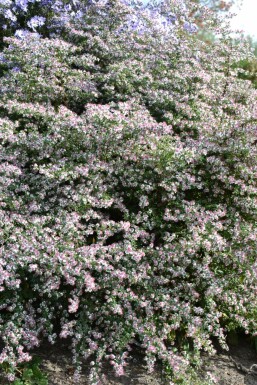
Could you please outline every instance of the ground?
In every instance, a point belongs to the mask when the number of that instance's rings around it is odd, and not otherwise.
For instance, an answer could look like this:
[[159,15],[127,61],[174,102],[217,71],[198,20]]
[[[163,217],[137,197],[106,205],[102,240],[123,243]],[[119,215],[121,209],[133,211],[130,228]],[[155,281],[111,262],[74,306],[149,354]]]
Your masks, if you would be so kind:
[[[204,363],[202,372],[208,371],[214,374],[218,381],[217,385],[257,385],[257,353],[251,343],[249,338],[244,337],[239,339],[238,343],[230,346],[229,352],[218,349],[216,356],[210,357],[203,355],[203,359]],[[59,342],[54,345],[46,344],[35,350],[34,354],[42,359],[41,368],[47,373],[49,381],[49,385],[73,385],[72,374],[74,370],[71,361],[71,354],[68,348],[68,344],[64,342]],[[114,376],[111,368],[106,367],[106,376],[107,378],[106,385],[166,385],[167,383],[162,375],[161,370],[157,370],[152,374],[147,374],[144,365],[143,354],[136,348],[126,369],[126,375],[118,378]],[[88,385],[88,368],[86,364],[79,385]],[[6,381],[0,379],[0,385],[7,385]],[[256,364],[256,368],[252,366]],[[252,368],[251,372],[248,370]]]
[[[204,371],[210,371],[215,374],[218,381],[218,385],[257,385],[257,374],[246,372],[255,364],[257,364],[257,352],[246,338],[241,338],[236,346],[230,346],[230,352],[218,351],[217,355],[213,357],[204,356]],[[42,365],[44,369],[48,374],[49,380],[49,385],[73,385],[72,374],[73,370],[70,357],[71,356],[66,344],[59,342],[56,346],[46,345],[39,349],[37,353],[42,359]],[[158,369],[154,374],[147,374],[144,368],[144,363],[142,355],[137,351],[135,351],[126,371],[126,375],[117,379],[107,367],[106,374],[108,379],[107,384],[110,385],[164,385],[165,381]],[[88,385],[87,381],[88,373],[86,368],[79,385]]]

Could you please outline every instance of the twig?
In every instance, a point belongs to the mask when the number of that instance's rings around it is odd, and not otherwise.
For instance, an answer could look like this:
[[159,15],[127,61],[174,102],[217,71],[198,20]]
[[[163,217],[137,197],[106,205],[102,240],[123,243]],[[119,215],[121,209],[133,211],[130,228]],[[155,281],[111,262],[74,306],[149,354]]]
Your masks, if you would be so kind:
[[247,368],[243,365],[241,363],[237,363],[230,355],[229,357],[230,359],[234,364],[238,370],[246,374],[252,374],[257,375],[257,364],[253,364],[250,368]]

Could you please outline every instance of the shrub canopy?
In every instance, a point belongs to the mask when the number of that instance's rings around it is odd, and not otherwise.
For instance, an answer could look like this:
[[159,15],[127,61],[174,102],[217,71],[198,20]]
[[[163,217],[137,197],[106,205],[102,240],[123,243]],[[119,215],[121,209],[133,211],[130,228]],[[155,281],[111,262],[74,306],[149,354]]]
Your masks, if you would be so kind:
[[[132,343],[137,339],[145,350],[148,369],[152,369],[157,357],[169,367],[175,379],[181,377],[196,353],[201,349],[213,352],[212,337],[216,336],[224,347],[226,331],[239,327],[250,333],[256,333],[256,270],[257,198],[256,179],[257,166],[256,141],[256,92],[249,81],[239,79],[232,63],[250,57],[246,45],[235,46],[225,26],[217,22],[216,16],[190,2],[176,0],[147,4],[113,1],[80,2],[80,10],[72,11],[72,4],[66,4],[68,16],[52,36],[44,26],[52,25],[53,14],[44,7],[43,25],[31,26],[24,33],[16,22],[37,17],[17,2],[3,1],[5,12],[16,9],[16,20],[7,24],[1,57],[0,100],[0,177],[1,189],[0,222],[1,245],[0,252],[0,335],[5,345],[0,356],[0,362],[8,362],[12,371],[18,363],[29,359],[29,350],[38,345],[44,336],[52,343],[59,337],[71,337],[73,354],[78,376],[83,359],[93,354],[91,377],[92,383],[98,383],[102,362],[109,360],[118,375],[122,374]],[[198,39],[193,14],[219,37],[212,45]],[[30,1],[27,7],[40,5]]]

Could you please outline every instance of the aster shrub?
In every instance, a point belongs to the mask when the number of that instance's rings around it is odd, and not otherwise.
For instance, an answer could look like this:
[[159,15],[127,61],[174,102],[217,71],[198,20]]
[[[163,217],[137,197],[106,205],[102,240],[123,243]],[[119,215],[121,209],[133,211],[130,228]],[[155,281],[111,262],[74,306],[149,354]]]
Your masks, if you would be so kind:
[[[1,55],[0,100],[0,177],[1,189],[0,222],[1,239],[0,258],[0,334],[3,344],[0,361],[9,367],[11,380],[17,364],[30,360],[29,351],[46,338],[53,344],[58,337],[70,338],[77,379],[84,359],[91,357],[91,383],[100,383],[102,365],[106,360],[112,365],[117,375],[123,374],[133,343],[137,342],[144,350],[148,370],[153,370],[156,360],[160,359],[176,383],[182,383],[190,364],[196,364],[199,350],[214,353],[213,336],[226,348],[226,331],[240,327],[247,333],[256,334],[256,234],[257,161],[256,108],[256,92],[249,81],[240,79],[233,63],[250,56],[246,45],[235,45],[224,25],[206,9],[186,1],[165,1],[160,4],[127,3],[113,0],[87,4],[79,18],[71,14],[59,35],[51,36],[29,33],[4,38],[5,47]],[[198,39],[193,15],[218,37],[212,45]]]

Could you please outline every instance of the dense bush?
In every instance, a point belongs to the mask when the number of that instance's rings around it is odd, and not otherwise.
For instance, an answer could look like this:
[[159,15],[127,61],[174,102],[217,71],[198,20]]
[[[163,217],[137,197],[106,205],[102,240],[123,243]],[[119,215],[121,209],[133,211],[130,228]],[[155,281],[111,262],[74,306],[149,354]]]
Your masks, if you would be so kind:
[[[86,4],[79,18],[73,13],[63,25],[59,37],[27,32],[13,37],[9,28],[1,61],[0,141],[1,151],[0,177],[1,189],[0,224],[1,233],[0,285],[0,332],[4,347],[0,356],[0,363],[8,363],[12,372],[16,365],[29,359],[29,351],[45,337],[53,344],[58,336],[72,338],[72,351],[78,375],[84,358],[92,355],[91,381],[98,384],[101,364],[108,359],[118,375],[122,375],[133,342],[138,341],[145,350],[148,369],[152,369],[157,358],[161,359],[173,374],[174,381],[178,381],[201,348],[213,353],[212,337],[216,336],[224,347],[226,331],[239,327],[250,333],[256,333],[256,268],[257,203],[256,174],[257,170],[256,129],[256,92],[249,81],[239,79],[232,63],[248,57],[247,47],[233,45],[226,28],[216,22],[210,13],[188,2],[174,0],[147,6],[113,0]],[[196,15],[220,38],[213,44],[206,44],[197,38],[197,29],[189,15]]]
[[254,87],[257,88],[257,42],[252,40],[248,38],[253,50],[254,56],[253,58],[241,60],[239,63],[236,63],[236,66],[240,68],[242,71],[239,75],[242,79],[246,79],[251,81]]
[[14,34],[18,37],[24,37],[29,33],[33,33],[34,35],[49,36],[47,37],[53,36],[61,32],[65,23],[70,20],[71,17],[78,17],[82,11],[83,7],[83,3],[76,0],[69,1],[55,0],[0,0],[0,47],[4,46],[3,38],[6,36],[11,36]]

